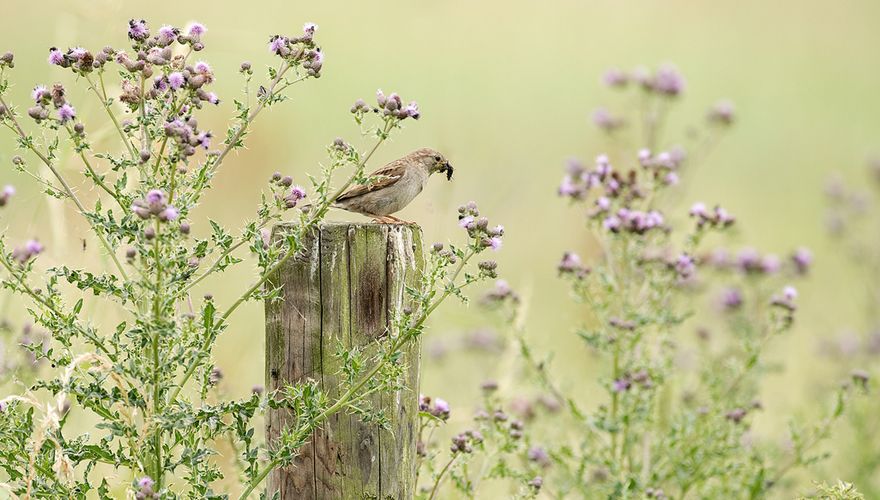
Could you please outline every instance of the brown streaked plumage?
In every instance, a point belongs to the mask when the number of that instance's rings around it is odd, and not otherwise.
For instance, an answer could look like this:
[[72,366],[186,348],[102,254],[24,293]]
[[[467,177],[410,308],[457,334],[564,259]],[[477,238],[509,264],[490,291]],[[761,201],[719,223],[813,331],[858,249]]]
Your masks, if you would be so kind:
[[421,192],[431,175],[437,172],[446,173],[448,181],[452,179],[453,168],[441,153],[429,148],[422,148],[388,164],[369,175],[376,180],[367,184],[354,186],[338,197],[333,206],[339,208],[371,217],[380,222],[404,223],[404,221],[392,215],[405,207]]

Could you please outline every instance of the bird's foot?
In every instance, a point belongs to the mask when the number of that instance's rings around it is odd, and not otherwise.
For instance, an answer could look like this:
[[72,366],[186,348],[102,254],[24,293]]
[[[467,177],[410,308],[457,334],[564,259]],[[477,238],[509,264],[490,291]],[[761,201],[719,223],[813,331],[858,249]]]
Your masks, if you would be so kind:
[[393,224],[396,222],[387,216],[377,216],[372,218],[372,222],[380,224]]
[[414,222],[404,220],[391,215],[389,215],[385,218],[389,219],[391,224],[404,224],[402,225],[414,224]]

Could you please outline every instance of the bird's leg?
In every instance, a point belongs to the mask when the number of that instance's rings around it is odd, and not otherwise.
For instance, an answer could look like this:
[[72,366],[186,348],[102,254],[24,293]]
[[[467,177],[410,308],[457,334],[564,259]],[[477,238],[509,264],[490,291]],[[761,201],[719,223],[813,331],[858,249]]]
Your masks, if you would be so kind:
[[385,224],[394,223],[388,216],[383,216],[375,214],[367,213],[363,214],[367,216],[372,218],[372,222],[376,223]]

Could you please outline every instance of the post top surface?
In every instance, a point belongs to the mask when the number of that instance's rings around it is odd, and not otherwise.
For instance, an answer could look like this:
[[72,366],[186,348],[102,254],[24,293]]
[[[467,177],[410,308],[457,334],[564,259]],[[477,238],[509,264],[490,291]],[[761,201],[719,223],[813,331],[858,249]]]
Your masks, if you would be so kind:
[[[356,222],[334,221],[330,221],[326,222],[323,222],[318,225],[319,228],[344,226],[351,227],[351,226],[358,227],[397,227],[420,228],[419,224],[414,222],[402,223],[394,223],[390,224],[371,222]],[[277,224],[277,226],[288,227],[298,224],[297,222],[285,221]]]

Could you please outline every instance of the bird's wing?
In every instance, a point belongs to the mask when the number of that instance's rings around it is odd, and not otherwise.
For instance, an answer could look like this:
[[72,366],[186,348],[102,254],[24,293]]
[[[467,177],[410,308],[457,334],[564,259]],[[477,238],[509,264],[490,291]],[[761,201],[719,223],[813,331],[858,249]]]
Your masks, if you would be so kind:
[[405,173],[405,167],[402,163],[395,161],[371,173],[369,177],[379,177],[375,181],[365,184],[353,186],[344,193],[338,197],[336,201],[342,201],[363,195],[393,185],[403,177]]

